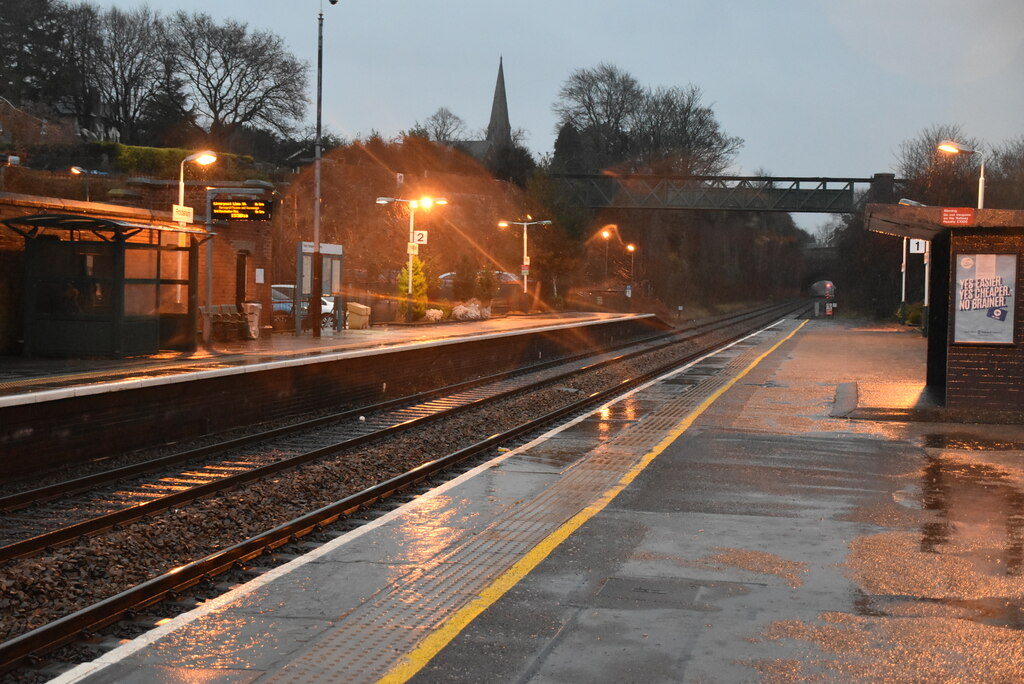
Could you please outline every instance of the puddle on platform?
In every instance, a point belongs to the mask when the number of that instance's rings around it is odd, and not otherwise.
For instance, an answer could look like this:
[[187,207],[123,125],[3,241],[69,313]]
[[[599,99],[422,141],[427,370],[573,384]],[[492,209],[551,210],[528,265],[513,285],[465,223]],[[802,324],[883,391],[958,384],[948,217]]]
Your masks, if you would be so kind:
[[[991,568],[979,568],[986,572],[1015,576],[1024,575],[1024,492],[1021,481],[1016,481],[1004,470],[989,464],[944,455],[926,457],[922,480],[922,502],[924,509],[936,513],[935,520],[921,526],[920,550],[939,554],[943,544],[963,545],[980,551],[974,565],[995,565]],[[979,557],[983,555],[996,559],[985,563]]]
[[921,436],[921,446],[926,448],[963,450],[974,451],[993,451],[1024,450],[1024,442],[993,439],[969,433],[932,433]]
[[648,408],[644,408],[634,395],[623,400],[607,406],[603,407],[588,418],[589,421],[610,422],[634,422],[640,419],[649,409],[649,403]]
[[1001,597],[991,597],[969,600],[945,599],[922,599],[918,597],[867,595],[857,590],[853,599],[855,614],[866,617],[929,618],[938,617],[965,620],[987,626],[1019,630],[1024,630],[1024,600]]
[[562,470],[578,462],[588,451],[582,445],[561,449],[532,449],[518,456],[521,461],[540,464]]
[[[904,531],[890,531],[854,539],[848,561],[859,588],[853,600],[854,612],[860,616],[929,617],[964,620],[988,627],[1024,630],[1024,588],[1019,584],[1024,573],[1024,469],[990,460],[1000,456],[989,446],[996,440],[981,440],[962,432],[956,435],[930,436],[932,445],[941,443],[948,451],[931,452],[924,458],[918,481],[920,506],[928,518],[915,525],[901,526]],[[901,490],[893,495],[897,500],[909,490]]]

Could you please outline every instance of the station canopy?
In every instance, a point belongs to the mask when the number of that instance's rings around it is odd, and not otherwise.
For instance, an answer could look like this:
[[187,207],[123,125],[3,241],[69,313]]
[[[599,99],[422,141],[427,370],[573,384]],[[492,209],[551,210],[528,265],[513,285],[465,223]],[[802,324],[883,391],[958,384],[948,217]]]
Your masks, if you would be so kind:
[[865,227],[870,231],[890,235],[915,239],[932,240],[938,235],[949,230],[980,228],[1024,228],[1024,211],[1014,210],[958,208],[931,206],[911,206],[888,204],[869,204],[865,210]]
[[203,229],[186,226],[132,223],[115,219],[71,214],[47,214],[43,213],[12,218],[4,220],[4,224],[17,233],[28,239],[36,238],[47,231],[88,232],[105,241],[125,241],[145,230],[188,234],[207,239],[214,234]]

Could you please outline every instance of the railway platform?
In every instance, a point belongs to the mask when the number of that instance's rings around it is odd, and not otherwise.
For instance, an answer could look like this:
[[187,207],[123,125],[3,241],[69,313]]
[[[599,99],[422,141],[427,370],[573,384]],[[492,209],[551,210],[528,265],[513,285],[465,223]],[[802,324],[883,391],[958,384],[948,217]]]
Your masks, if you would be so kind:
[[[284,419],[323,406],[366,405],[508,370],[524,363],[599,348],[669,328],[652,314],[555,313],[504,317],[475,322],[419,326],[391,325],[319,337],[287,335],[225,345],[189,354],[157,355],[125,359],[6,359],[0,368],[0,478],[28,479],[41,470],[54,470],[86,460],[209,436],[263,422]],[[34,454],[30,466],[24,459],[26,453]]]
[[302,333],[282,332],[258,339],[211,343],[209,347],[190,352],[166,352],[150,355],[117,359],[105,358],[75,358],[71,359],[6,357],[0,363],[0,406],[39,399],[17,399],[18,395],[27,395],[87,386],[110,385],[143,379],[158,383],[206,371],[292,360],[327,354],[399,347],[448,340],[518,332],[555,326],[576,325],[632,317],[636,315],[596,312],[554,312],[538,314],[501,316],[482,321],[450,322],[439,324],[384,324],[356,330],[326,330],[316,339],[308,330]]
[[1020,681],[1024,676],[1024,590],[1024,426],[944,423],[924,392],[925,340],[903,328],[786,319],[494,459],[316,550],[57,678],[58,682],[216,681],[221,682],[477,682]]

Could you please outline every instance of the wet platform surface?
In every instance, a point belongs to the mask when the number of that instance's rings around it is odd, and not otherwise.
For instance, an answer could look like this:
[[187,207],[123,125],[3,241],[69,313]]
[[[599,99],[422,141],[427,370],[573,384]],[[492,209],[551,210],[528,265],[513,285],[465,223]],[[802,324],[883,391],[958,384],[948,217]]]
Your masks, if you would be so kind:
[[234,682],[347,681],[482,682],[1021,681],[1024,673],[1024,426],[959,424],[856,417],[921,406],[926,341],[905,329],[790,319],[494,460],[299,559],[64,676],[59,681],[118,682],[203,681]]
[[496,335],[627,318],[643,315],[590,312],[555,312],[539,314],[502,316],[484,321],[448,322],[442,324],[378,325],[362,330],[325,331],[316,339],[308,330],[298,335],[293,332],[283,332],[259,339],[219,342],[192,352],[166,352],[150,355],[118,359],[108,358],[87,358],[73,359],[0,357],[0,406],[16,401],[12,397],[67,388],[167,377],[234,367],[306,359],[316,356],[431,343],[436,341]]

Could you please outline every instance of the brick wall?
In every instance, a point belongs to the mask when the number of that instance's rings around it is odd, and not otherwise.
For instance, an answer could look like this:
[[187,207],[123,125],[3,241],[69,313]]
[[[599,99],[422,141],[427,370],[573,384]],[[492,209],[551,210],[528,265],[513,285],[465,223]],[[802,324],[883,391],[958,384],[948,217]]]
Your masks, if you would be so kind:
[[[965,231],[953,231],[949,264],[950,276],[948,315],[950,323],[947,336],[948,354],[946,366],[946,405],[948,409],[972,411],[982,416],[987,412],[1012,412],[1024,414],[1024,301],[1024,228],[1002,228]],[[975,253],[1017,254],[1016,290],[1013,295],[1014,327],[1014,345],[955,344],[953,340],[955,315],[955,274],[958,255]]]

